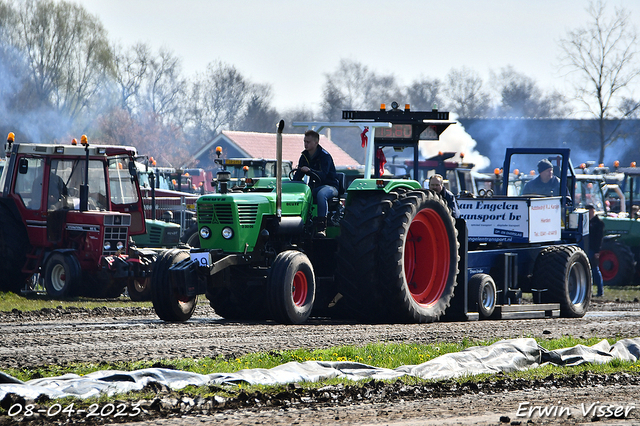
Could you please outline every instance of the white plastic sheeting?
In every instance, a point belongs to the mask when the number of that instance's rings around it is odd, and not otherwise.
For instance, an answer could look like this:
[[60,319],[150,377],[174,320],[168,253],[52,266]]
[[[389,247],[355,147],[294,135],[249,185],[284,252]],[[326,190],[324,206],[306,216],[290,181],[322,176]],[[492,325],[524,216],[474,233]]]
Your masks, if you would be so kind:
[[563,366],[573,366],[586,363],[602,364],[617,359],[635,362],[640,359],[640,337],[619,341],[611,346],[605,339],[590,347],[582,345],[551,351],[541,348],[533,338],[503,340],[488,346],[477,346],[455,353],[446,354],[419,365],[407,365],[392,369],[380,368],[353,362],[327,362],[321,361],[291,362],[269,369],[256,369],[242,370],[235,373],[217,373],[206,375],[168,369],[152,368],[129,372],[110,370],[99,371],[82,376],[71,374],[57,377],[37,379],[22,382],[0,371],[0,401],[9,393],[13,393],[33,400],[43,393],[53,399],[69,396],[87,398],[103,394],[110,395],[140,390],[153,381],[163,384],[175,390],[191,385],[199,386],[211,384],[236,384],[240,382],[269,385],[302,382],[314,382],[339,377],[355,380],[370,379],[394,379],[407,375],[436,380],[487,373],[509,372],[534,368],[547,363]]

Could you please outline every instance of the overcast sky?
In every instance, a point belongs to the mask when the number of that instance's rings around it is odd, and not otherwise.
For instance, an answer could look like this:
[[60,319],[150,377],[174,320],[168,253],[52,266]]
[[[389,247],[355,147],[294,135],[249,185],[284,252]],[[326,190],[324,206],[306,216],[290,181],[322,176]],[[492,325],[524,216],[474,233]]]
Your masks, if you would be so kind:
[[[108,31],[110,40],[127,46],[146,41],[155,49],[165,46],[182,59],[184,77],[190,77],[206,69],[207,64],[217,60],[233,65],[251,82],[271,84],[274,106],[280,110],[298,107],[318,108],[326,75],[336,70],[341,58],[355,60],[379,74],[394,74],[401,85],[409,85],[413,80],[423,77],[443,79],[451,69],[467,66],[479,72],[486,82],[490,70],[497,71],[508,65],[535,79],[543,90],[565,90],[565,79],[559,65],[560,50],[557,43],[569,30],[586,25],[590,20],[585,9],[589,0],[385,0],[224,0],[75,0],[101,21]],[[612,13],[614,6],[622,6],[630,12],[633,24],[640,28],[640,0],[609,0],[608,5]],[[636,98],[640,97],[640,82],[636,82]]]

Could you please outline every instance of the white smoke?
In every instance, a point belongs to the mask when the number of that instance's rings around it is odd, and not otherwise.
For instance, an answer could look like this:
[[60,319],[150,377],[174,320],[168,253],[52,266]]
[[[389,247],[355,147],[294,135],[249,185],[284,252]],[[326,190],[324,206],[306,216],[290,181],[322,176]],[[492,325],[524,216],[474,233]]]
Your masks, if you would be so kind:
[[[460,122],[456,122],[448,127],[440,136],[439,141],[420,142],[420,151],[421,157],[428,158],[436,155],[440,152],[456,152],[456,155],[448,161],[461,161],[460,153],[464,154],[463,162],[475,164],[474,170],[481,170],[490,165],[490,159],[479,153],[476,149],[477,142],[467,133]],[[456,121],[457,117],[454,113],[450,113],[450,119]]]

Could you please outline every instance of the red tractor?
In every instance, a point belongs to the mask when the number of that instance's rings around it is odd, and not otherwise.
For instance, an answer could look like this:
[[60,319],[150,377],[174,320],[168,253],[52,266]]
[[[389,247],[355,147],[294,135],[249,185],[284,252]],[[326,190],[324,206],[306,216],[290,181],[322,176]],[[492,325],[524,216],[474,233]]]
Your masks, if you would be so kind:
[[14,143],[14,135],[10,132],[5,151],[8,160],[0,180],[0,253],[0,291],[20,292],[34,274],[39,274],[49,295],[53,297],[79,296],[100,297],[118,297],[130,281],[144,279],[150,276],[157,252],[147,249],[138,249],[130,245],[130,236],[146,233],[144,211],[134,163],[136,152],[133,147],[89,145],[84,135],[81,144],[61,145],[25,143]]

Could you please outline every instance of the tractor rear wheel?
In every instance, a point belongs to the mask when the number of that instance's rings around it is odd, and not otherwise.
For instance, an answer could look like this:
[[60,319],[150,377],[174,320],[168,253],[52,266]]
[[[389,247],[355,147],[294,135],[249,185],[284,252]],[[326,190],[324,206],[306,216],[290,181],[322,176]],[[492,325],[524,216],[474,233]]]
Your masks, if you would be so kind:
[[599,257],[599,266],[602,276],[604,285],[611,286],[623,286],[632,285],[635,271],[635,265],[634,256],[631,250],[627,245],[614,241],[609,241],[605,240],[602,245]]
[[292,249],[278,254],[270,270],[267,280],[267,295],[268,307],[271,318],[278,322],[286,324],[303,324],[309,317],[314,305],[316,287],[314,270],[311,262],[304,253]]
[[541,299],[543,303],[560,303],[560,312],[562,317],[579,318],[584,316],[590,303],[592,291],[592,278],[589,260],[584,251],[579,246],[555,246],[547,248],[540,252],[535,262],[533,272],[533,282],[540,290],[547,289],[541,293]]
[[497,292],[495,283],[490,275],[484,274],[475,274],[469,279],[468,286],[470,300],[472,304],[477,304],[480,319],[488,319],[494,313],[497,296]]
[[456,284],[459,260],[456,224],[444,199],[431,191],[411,191],[401,196],[394,204],[385,221],[380,241],[381,250],[378,265],[379,285],[383,302],[371,310],[383,321],[427,323],[438,320],[450,303]]
[[64,253],[54,252],[48,258],[44,267],[44,283],[47,294],[54,298],[62,298],[73,295],[79,290],[82,274],[80,265],[76,257],[69,253]]
[[337,264],[336,274],[338,279],[338,290],[342,297],[336,306],[342,318],[355,317],[361,320],[376,322],[377,318],[371,307],[382,303],[381,298],[377,291],[378,273],[376,268],[380,246],[380,230],[382,226],[385,214],[391,207],[393,200],[397,198],[397,194],[378,192],[371,193],[367,192],[359,193],[354,192],[351,196],[349,203],[346,207],[344,217],[340,222],[340,236],[338,241]]
[[31,274],[25,274],[21,270],[26,261],[26,256],[29,249],[29,240],[26,230],[21,222],[16,219],[9,209],[0,206],[0,277],[0,291],[10,291],[19,294]]
[[153,308],[160,319],[170,322],[183,322],[188,320],[192,315],[195,310],[197,303],[197,295],[189,297],[180,294],[178,290],[177,285],[173,280],[169,268],[173,265],[190,257],[189,251],[176,249],[172,249],[164,252],[158,256],[155,264],[151,282]]

